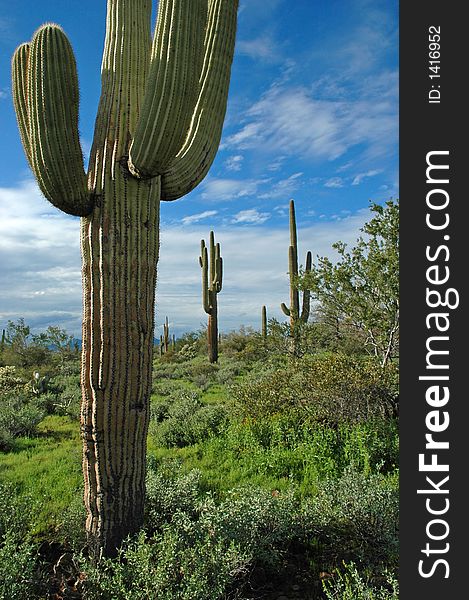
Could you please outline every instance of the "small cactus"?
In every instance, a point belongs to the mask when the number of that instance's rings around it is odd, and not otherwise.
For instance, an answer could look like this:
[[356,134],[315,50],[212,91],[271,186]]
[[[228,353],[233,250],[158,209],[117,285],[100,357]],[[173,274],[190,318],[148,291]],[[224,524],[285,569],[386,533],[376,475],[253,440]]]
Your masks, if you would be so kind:
[[168,352],[170,343],[169,324],[168,317],[166,316],[164,325],[163,326],[163,336],[162,336],[164,352]]
[[266,306],[262,306],[261,317],[261,334],[264,341],[266,341],[267,337],[267,311]]
[[[290,235],[289,258],[290,296],[290,307],[287,307],[285,303],[281,303],[281,308],[285,315],[290,317],[290,329],[291,335],[294,341],[294,350],[296,353],[298,338],[297,340],[298,330],[298,325],[307,323],[310,312],[310,290],[304,290],[303,295],[302,307],[300,312],[300,303],[298,286],[296,280],[298,276],[298,257],[297,236],[295,212],[294,201],[290,199],[290,208],[289,212],[290,218]],[[306,257],[305,272],[310,272],[312,265],[312,253],[308,251]]]
[[208,344],[208,354],[210,363],[215,363],[218,359],[218,312],[217,295],[222,290],[223,260],[220,253],[220,243],[215,244],[214,232],[210,231],[210,245],[208,250],[203,239],[201,242],[201,254],[199,257],[199,263],[202,270],[202,289],[203,307],[208,316],[208,328],[207,332]]

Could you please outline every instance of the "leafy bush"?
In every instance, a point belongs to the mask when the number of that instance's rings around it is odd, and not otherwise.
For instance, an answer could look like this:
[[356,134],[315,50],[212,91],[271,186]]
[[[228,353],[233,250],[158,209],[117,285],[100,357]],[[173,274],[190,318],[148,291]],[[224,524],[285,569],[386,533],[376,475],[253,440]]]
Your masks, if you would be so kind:
[[23,541],[10,532],[0,537],[0,600],[10,600],[13,598],[36,598],[37,587],[36,574],[36,568],[37,550],[31,542],[27,541]]
[[377,475],[365,476],[350,467],[338,480],[330,479],[319,483],[316,496],[304,506],[305,524],[311,535],[320,541],[322,558],[336,565],[342,561],[357,561],[364,565],[375,568],[381,565],[397,565],[399,543],[398,536],[398,525],[399,496],[396,480]]
[[25,382],[23,380],[19,375],[15,366],[0,366],[0,393],[3,393],[13,391],[19,391],[23,387]]
[[175,514],[182,512],[194,518],[197,512],[197,508],[202,496],[200,484],[201,478],[201,472],[195,469],[183,476],[175,477],[175,467],[172,461],[157,470],[156,463],[152,462],[152,457],[149,457],[147,472],[146,487],[147,492],[145,510],[146,529],[152,534],[166,523],[170,522]]
[[117,560],[102,559],[97,565],[85,564],[86,578],[83,583],[83,598],[87,600],[195,600],[220,600],[225,597],[237,574],[242,573],[245,568],[246,561],[232,543],[226,543],[209,535],[197,522],[192,521],[183,513],[177,513],[171,524],[166,526],[161,533],[149,538],[143,533],[129,542],[121,551]]
[[72,419],[78,419],[80,412],[80,406],[82,394],[81,390],[79,374],[69,374],[67,375],[60,375],[53,378],[50,386],[54,396],[52,404],[52,408],[51,412],[60,415],[68,416]]
[[39,423],[45,417],[45,411],[38,404],[36,400],[21,392],[10,391],[5,393],[0,394],[0,450],[8,450],[14,445],[14,438],[21,436],[26,436],[34,434]]
[[191,392],[182,392],[176,399],[171,398],[155,404],[152,410],[151,434],[159,445],[166,447],[181,447],[194,444],[206,438],[210,435],[219,432],[227,417],[227,410],[221,405],[203,405],[197,393]]
[[0,484],[0,539],[0,600],[10,600],[14,598],[36,598],[40,583],[40,578],[37,572],[38,560],[38,552],[37,548],[30,539],[30,532],[32,525],[32,515],[34,507],[37,501],[25,495],[19,496],[16,489],[11,485]]
[[335,576],[331,579],[323,581],[323,587],[327,600],[398,600],[399,596],[399,587],[398,580],[390,573],[386,571],[385,575],[387,586],[377,586],[372,584],[368,577],[363,577],[358,571],[354,563],[346,563],[343,570],[337,570]]
[[272,574],[279,568],[291,540],[298,536],[298,505],[292,494],[277,497],[267,490],[246,487],[233,490],[223,502],[217,504],[211,495],[203,494],[200,485],[200,473],[194,472],[172,481],[156,470],[151,461],[148,468],[146,532],[128,541],[117,560],[101,560],[97,567],[86,563],[83,567],[87,574],[83,586],[84,598],[91,600],[141,600],[146,599],[219,600],[238,597],[249,573],[258,565]]
[[396,375],[391,368],[383,372],[373,361],[338,354],[327,354],[314,356],[305,356],[271,372],[264,373],[232,387],[231,392],[235,402],[242,414],[256,418],[279,413],[296,412],[308,418],[333,424],[345,421],[350,422],[364,421],[376,417],[387,417],[395,412],[397,392]]

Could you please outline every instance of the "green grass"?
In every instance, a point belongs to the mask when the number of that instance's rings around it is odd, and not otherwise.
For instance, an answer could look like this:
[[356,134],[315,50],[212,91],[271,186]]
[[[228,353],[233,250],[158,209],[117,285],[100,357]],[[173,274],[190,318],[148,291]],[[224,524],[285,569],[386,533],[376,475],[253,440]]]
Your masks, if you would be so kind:
[[39,424],[37,436],[27,438],[18,438],[12,451],[0,455],[0,476],[2,481],[11,483],[16,486],[20,494],[27,494],[39,500],[38,508],[32,533],[41,537],[59,524],[64,512],[75,498],[82,486],[81,457],[81,444],[78,423],[72,422],[66,417],[48,416]]
[[[343,427],[336,430],[325,427],[301,424],[286,415],[241,422],[233,420],[219,436],[212,435],[196,444],[180,448],[162,448],[150,434],[147,443],[149,453],[159,464],[169,460],[176,460],[180,475],[197,468],[202,474],[202,486],[222,498],[231,489],[247,483],[269,490],[285,491],[293,482],[302,496],[314,496],[319,481],[327,477],[339,477],[347,465],[352,464],[366,475],[378,471],[393,473],[397,467],[393,458],[397,456],[397,426],[389,423],[381,429],[373,423]],[[65,417],[49,416],[39,425],[37,436],[17,439],[13,450],[0,456],[0,478],[15,485],[18,491],[40,499],[41,505],[35,529],[35,534],[42,535],[60,524],[64,511],[79,497],[82,484],[81,459],[81,445],[78,423]],[[200,397],[205,405],[224,404],[230,399],[227,385],[213,384]],[[185,380],[174,380],[175,385],[192,391],[195,385]]]

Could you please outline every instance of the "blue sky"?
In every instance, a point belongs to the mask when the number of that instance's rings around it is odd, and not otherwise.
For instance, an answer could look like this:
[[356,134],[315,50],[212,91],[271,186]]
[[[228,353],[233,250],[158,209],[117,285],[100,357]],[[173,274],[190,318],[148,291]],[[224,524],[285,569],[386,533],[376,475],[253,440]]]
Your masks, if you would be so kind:
[[[197,260],[200,239],[214,229],[221,246],[225,269],[224,288],[219,297],[221,330],[230,330],[242,324],[259,327],[261,305],[267,305],[269,317],[283,318],[279,305],[288,299],[288,202],[295,199],[301,258],[309,248],[314,254],[333,256],[329,246],[339,239],[352,244],[369,215],[369,200],[381,203],[398,195],[398,0],[240,0],[237,40],[226,119],[220,150],[208,175],[197,189],[180,201],[162,204],[162,231],[157,293],[157,329],[168,315],[174,333],[199,328],[206,320],[200,301],[200,271]],[[85,156],[90,149],[100,88],[100,68],[105,26],[105,0],[45,0],[40,3],[0,1],[0,326],[21,316],[37,330],[57,323],[76,335],[80,334],[81,294],[78,220],[60,213],[41,198],[30,173],[20,143],[11,101],[10,58],[17,45],[29,39],[40,23],[57,21],[69,36],[76,55],[81,92],[80,131]]]

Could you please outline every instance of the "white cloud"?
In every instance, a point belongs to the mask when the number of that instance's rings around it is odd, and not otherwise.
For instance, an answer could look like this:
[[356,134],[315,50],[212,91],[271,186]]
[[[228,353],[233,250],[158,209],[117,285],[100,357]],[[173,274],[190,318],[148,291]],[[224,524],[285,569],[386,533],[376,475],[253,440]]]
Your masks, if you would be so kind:
[[292,194],[298,187],[300,183],[299,179],[300,179],[303,174],[302,172],[298,172],[269,186],[268,190],[258,195],[258,197],[262,199],[279,198],[283,198]]
[[[0,320],[6,325],[7,320],[22,317],[34,328],[44,329],[51,324],[60,325],[76,336],[81,335],[81,284],[78,219],[69,217],[48,206],[31,181],[16,188],[0,188],[0,257],[3,281],[0,287]],[[228,223],[216,230],[224,262],[224,286],[219,298],[221,331],[231,330],[243,324],[259,327],[261,305],[267,305],[269,317],[283,318],[279,304],[288,299],[288,247],[289,243],[288,214],[284,215],[284,225],[281,229],[258,225],[267,214],[253,209],[235,214],[236,223]],[[156,321],[157,328],[167,315],[173,324],[172,330],[178,335],[185,331],[197,329],[207,321],[201,303],[199,255],[200,241],[208,235],[206,229],[196,224],[191,227],[181,225],[162,228],[157,290]],[[298,223],[299,257],[302,264],[307,250],[334,258],[331,246],[337,239],[352,244],[359,235],[359,229],[370,216],[368,209],[351,216],[344,216],[336,222],[321,222],[304,228]],[[250,222],[250,227],[241,226]]]
[[332,188],[342,188],[344,185],[343,179],[339,177],[335,177],[328,179],[324,184],[325,187]]
[[331,96],[323,95],[322,88],[313,86],[309,89],[304,86],[293,87],[286,84],[274,84],[263,97],[248,109],[242,119],[242,127],[227,137],[223,144],[224,148],[259,151],[299,157],[311,160],[334,160],[345,155],[351,148],[357,148],[366,160],[386,157],[390,147],[396,146],[398,137],[397,98],[397,73],[387,73],[370,78],[370,85],[366,88],[366,83],[352,94],[345,81],[335,84],[344,94],[337,92]]
[[187,216],[182,218],[181,220],[184,226],[185,225],[191,225],[209,217],[214,216],[218,213],[218,211],[212,210],[210,211],[205,211],[201,213],[196,214]]
[[255,60],[260,60],[268,62],[275,62],[279,61],[283,62],[284,58],[279,52],[277,43],[269,34],[264,34],[256,38],[248,40],[238,40],[236,44],[236,50],[238,53],[246,55]]
[[244,158],[242,155],[232,155],[234,156],[230,156],[224,163],[224,165],[228,171],[240,171],[242,167],[242,165]]
[[355,176],[352,182],[352,185],[359,185],[363,180],[363,179],[375,176],[381,173],[383,171],[380,169],[373,169],[375,170],[370,170],[364,173],[360,173]]
[[267,182],[269,180],[260,180],[246,179],[248,180],[208,177],[203,184],[203,190],[201,195],[204,200],[222,201],[251,196],[256,193],[260,185]]
[[261,224],[268,220],[270,217],[269,213],[261,213],[256,209],[247,209],[238,212],[233,218],[231,222],[236,223]]
[[81,314],[82,302],[79,239],[79,219],[68,216],[49,205],[41,195],[33,181],[26,181],[16,188],[0,188],[0,261],[3,281],[0,287],[0,319],[4,324],[9,319],[14,320],[22,315],[31,325],[45,327],[59,322],[72,333],[79,336],[81,329]]

